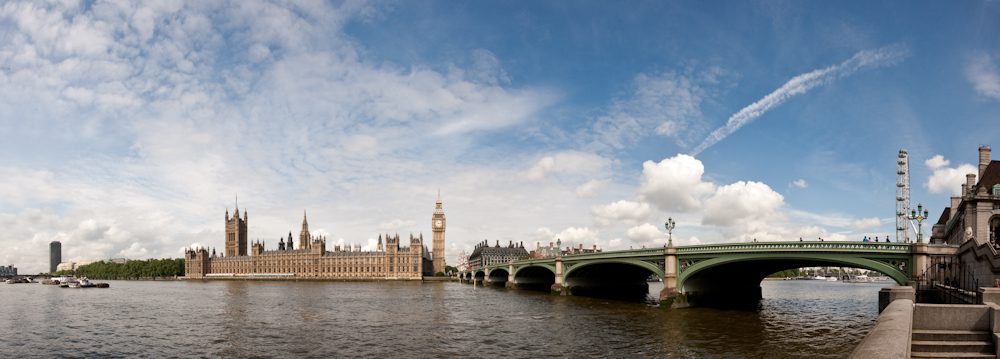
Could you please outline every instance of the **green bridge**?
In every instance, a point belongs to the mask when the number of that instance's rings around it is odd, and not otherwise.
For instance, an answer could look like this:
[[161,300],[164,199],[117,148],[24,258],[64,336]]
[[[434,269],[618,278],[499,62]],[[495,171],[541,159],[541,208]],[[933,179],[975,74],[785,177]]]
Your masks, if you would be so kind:
[[486,285],[502,285],[512,289],[547,289],[556,295],[588,295],[645,296],[648,291],[646,280],[651,274],[663,278],[664,288],[660,295],[661,308],[680,308],[692,306],[727,306],[754,305],[761,299],[761,281],[768,275],[783,270],[804,267],[829,266],[861,268],[883,273],[902,285],[921,273],[914,273],[912,268],[925,268],[929,257],[928,245],[923,243],[829,242],[773,242],[716,244],[590,253],[524,260],[467,269],[460,272],[461,280]]

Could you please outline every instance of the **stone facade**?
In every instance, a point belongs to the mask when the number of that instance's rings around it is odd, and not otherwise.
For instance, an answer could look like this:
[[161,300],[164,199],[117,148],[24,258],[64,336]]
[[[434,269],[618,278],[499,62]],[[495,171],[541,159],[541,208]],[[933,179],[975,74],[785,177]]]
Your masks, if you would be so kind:
[[[250,244],[250,252],[247,256],[246,239],[246,212],[241,220],[238,208],[235,216],[231,218],[226,210],[226,255],[220,256],[206,248],[190,248],[185,251],[185,275],[190,278],[235,276],[240,277],[290,277],[368,279],[417,279],[434,274],[434,259],[424,243],[423,235],[410,235],[408,247],[400,245],[400,235],[379,235],[377,249],[363,252],[359,246],[334,246],[331,250],[327,250],[325,237],[310,235],[305,213],[299,238],[299,248],[295,250],[291,233],[289,233],[287,245],[282,237],[277,250],[266,250],[262,241],[256,241]],[[435,241],[435,253],[439,247],[443,258],[444,236],[444,216],[439,197],[432,224],[436,237],[440,232],[440,248]],[[435,224],[438,220],[442,221],[441,227]]]
[[972,238],[981,243],[990,243],[997,247],[1000,243],[1000,161],[990,161],[990,147],[979,147],[980,156],[979,173],[973,173],[967,174],[967,181],[962,186],[962,196],[951,197],[951,207],[945,208],[939,220],[932,228],[931,243],[938,244],[954,244],[961,245]]
[[951,198],[951,206],[944,209],[937,223],[932,226],[931,244],[941,244],[958,245],[958,256],[978,282],[984,285],[992,285],[996,279],[1000,278],[1000,227],[1000,161],[990,161],[990,147],[979,147],[979,162],[978,173],[970,173],[966,175],[967,182],[962,185],[962,195]]

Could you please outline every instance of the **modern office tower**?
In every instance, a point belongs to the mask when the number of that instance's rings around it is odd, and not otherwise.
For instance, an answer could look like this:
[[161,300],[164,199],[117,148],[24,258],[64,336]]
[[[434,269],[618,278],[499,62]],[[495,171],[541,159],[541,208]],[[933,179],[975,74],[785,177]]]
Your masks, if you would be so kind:
[[54,273],[57,271],[57,267],[61,262],[61,242],[57,241],[52,241],[50,244],[50,273]]

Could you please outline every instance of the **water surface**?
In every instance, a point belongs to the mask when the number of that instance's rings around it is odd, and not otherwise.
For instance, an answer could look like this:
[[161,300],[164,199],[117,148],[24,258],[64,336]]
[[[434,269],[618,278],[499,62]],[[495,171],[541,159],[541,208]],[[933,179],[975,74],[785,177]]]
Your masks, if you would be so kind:
[[[39,284],[0,285],[0,358],[97,357],[247,357],[276,358],[289,357],[452,358],[461,356],[526,358],[549,357],[786,358],[845,358],[875,323],[877,316],[877,291],[887,284],[853,284],[816,281],[769,281],[762,283],[764,299],[758,312],[706,309],[662,310],[648,304],[590,298],[550,296],[546,293],[478,287],[455,283],[384,283],[179,281],[175,282],[108,281],[112,288],[71,289]],[[658,293],[662,286],[651,282],[651,293]]]

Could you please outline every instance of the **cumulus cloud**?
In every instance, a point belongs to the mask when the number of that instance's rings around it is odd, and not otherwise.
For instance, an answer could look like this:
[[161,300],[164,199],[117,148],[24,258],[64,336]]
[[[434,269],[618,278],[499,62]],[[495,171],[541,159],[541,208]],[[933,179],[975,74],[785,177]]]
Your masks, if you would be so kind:
[[648,203],[622,200],[603,206],[592,206],[590,211],[598,224],[605,226],[617,221],[628,224],[632,224],[647,219],[652,213]]
[[667,242],[668,235],[666,232],[660,231],[658,227],[647,223],[642,224],[642,225],[630,228],[625,233],[626,237],[636,244],[642,245],[661,246]]
[[855,230],[864,230],[882,225],[882,221],[877,217],[872,218],[866,218],[860,219],[853,221],[852,226]]
[[789,188],[793,187],[793,186],[801,188],[805,188],[808,187],[808,183],[803,179],[799,179],[799,180],[791,182],[789,185]]
[[965,70],[965,76],[973,85],[975,90],[979,95],[993,99],[1000,100],[1000,72],[991,57],[984,53],[980,52],[971,56]]
[[[668,243],[669,234],[658,227],[649,223],[644,223],[642,225],[630,228],[626,231],[625,236],[636,246],[644,246],[648,248],[657,247],[661,247]],[[682,239],[675,236],[673,245],[677,246],[682,245],[693,245],[700,244],[698,238],[693,236],[687,239]]]
[[966,183],[966,175],[970,173],[974,174],[978,174],[978,167],[970,164],[961,164],[954,168],[947,167],[951,162],[944,159],[942,155],[937,155],[925,161],[925,165],[933,171],[924,185],[931,193],[938,193],[945,192],[950,190],[953,196],[961,196],[961,185]]
[[589,198],[593,196],[598,192],[604,190],[610,182],[610,178],[605,180],[592,180],[582,185],[578,186],[575,190],[577,197],[582,198]]
[[876,68],[895,65],[909,55],[909,49],[900,43],[876,49],[861,51],[842,63],[796,76],[787,82],[783,86],[756,102],[742,109],[728,119],[726,125],[715,130],[699,145],[690,154],[696,155],[723,139],[770,110],[782,104],[790,98],[804,93],[816,87],[828,84],[839,78],[848,76],[863,68],[870,67]]
[[643,165],[643,171],[639,193],[642,199],[653,204],[662,211],[692,212],[701,208],[702,198],[714,192],[715,184],[701,181],[705,171],[704,166],[700,161],[689,155],[678,154],[677,156],[665,159],[658,163],[651,161],[646,161]]
[[747,182],[740,181],[733,184],[719,187],[714,196],[706,200],[703,220],[703,224],[722,226],[732,226],[744,221],[754,221],[785,218],[783,214],[778,211],[784,203],[782,196],[763,183],[751,181]]
[[146,257],[148,253],[147,249],[142,247],[139,242],[135,242],[127,248],[122,250],[117,254],[126,258],[141,258]]

